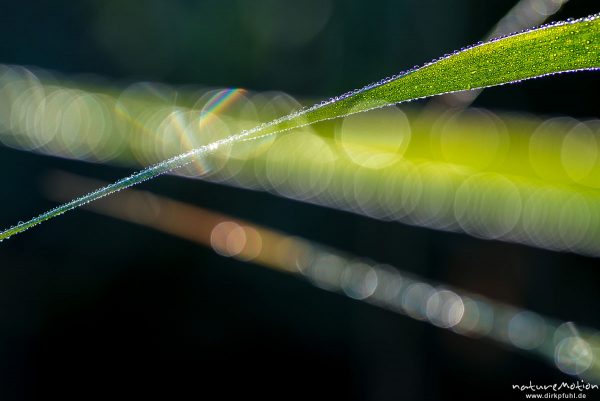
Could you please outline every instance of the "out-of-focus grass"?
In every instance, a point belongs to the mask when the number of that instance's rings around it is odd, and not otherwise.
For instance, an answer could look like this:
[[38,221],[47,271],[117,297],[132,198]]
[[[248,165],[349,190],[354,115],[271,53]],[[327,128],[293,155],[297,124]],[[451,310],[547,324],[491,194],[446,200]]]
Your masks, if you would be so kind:
[[[268,191],[294,198],[377,217],[440,229],[462,231],[481,237],[516,241],[543,247],[596,255],[600,252],[600,145],[597,140],[600,121],[501,113],[480,109],[446,109],[409,107],[387,108],[321,123],[287,134],[224,146],[176,172],[183,175]],[[6,101],[0,121],[7,121],[0,139],[6,145],[57,156],[137,167],[149,165],[212,142],[301,108],[300,103],[284,93],[254,93],[235,89],[179,91],[164,85],[142,83],[108,94],[75,85],[58,86],[19,67],[3,67],[1,92]]]
[[[581,327],[524,309],[498,302],[462,289],[436,283],[394,267],[377,263],[306,240],[226,215],[147,192],[129,189],[114,197],[108,197],[84,206],[88,210],[107,216],[148,227],[213,249],[222,256],[234,258],[307,279],[317,287],[342,294],[354,299],[450,330],[462,336],[490,339],[539,357],[567,374],[575,374],[594,382],[600,381],[599,339],[597,330]],[[53,201],[62,202],[90,191],[104,183],[60,171],[53,171],[44,179],[44,193]]]

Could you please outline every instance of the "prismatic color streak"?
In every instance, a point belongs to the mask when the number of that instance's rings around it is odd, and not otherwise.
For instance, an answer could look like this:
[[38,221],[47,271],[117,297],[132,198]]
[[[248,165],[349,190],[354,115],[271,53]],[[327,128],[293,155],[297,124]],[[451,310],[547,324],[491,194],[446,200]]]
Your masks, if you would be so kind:
[[236,88],[232,88],[221,91],[210,99],[208,103],[203,107],[198,127],[201,128],[210,123],[218,114],[222,112],[228,107],[233,104],[241,97],[246,94],[247,90]]
[[[173,105],[165,105],[165,107],[172,107],[172,112],[163,120],[168,123],[175,132],[177,136],[177,141],[183,146],[186,151],[196,148],[199,144],[208,142],[203,139],[203,130],[205,131],[219,118],[219,114],[222,113],[230,106],[247,93],[246,89],[234,88],[222,90],[215,95],[204,105],[200,111],[195,111],[182,108],[180,109]],[[115,115],[130,124],[150,139],[153,144],[158,139],[160,144],[164,146],[167,140],[164,136],[160,135],[156,132],[150,130],[120,105],[115,106]],[[202,157],[196,157],[192,162],[196,167],[198,173],[202,174],[208,171],[208,167],[202,163]],[[195,115],[195,119],[189,117]]]
[[[180,113],[172,113],[170,117],[170,121],[175,129],[180,141],[184,146],[186,151],[194,149],[200,144],[208,144],[208,141],[203,138],[203,133],[205,136],[211,124],[215,123],[218,119],[220,114],[244,95],[248,92],[244,89],[234,88],[224,90],[220,91],[209,100],[199,112],[198,120],[193,119],[189,122],[185,121],[185,117]],[[197,157],[192,161],[198,172],[201,175],[209,171],[209,166],[203,163],[203,157]],[[209,139],[215,140],[214,137]]]

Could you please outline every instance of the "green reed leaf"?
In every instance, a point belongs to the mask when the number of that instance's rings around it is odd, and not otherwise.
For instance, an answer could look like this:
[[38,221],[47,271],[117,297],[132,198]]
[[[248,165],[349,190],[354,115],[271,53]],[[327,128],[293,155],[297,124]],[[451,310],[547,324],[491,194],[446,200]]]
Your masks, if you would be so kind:
[[424,66],[384,80],[281,118],[169,159],[58,207],[0,233],[0,241],[22,232],[29,228],[89,202],[186,165],[224,145],[253,139],[286,131],[322,121],[399,103],[446,93],[494,86],[563,72],[600,69],[600,19],[597,14],[580,20],[563,22],[516,34],[473,46],[432,62]]

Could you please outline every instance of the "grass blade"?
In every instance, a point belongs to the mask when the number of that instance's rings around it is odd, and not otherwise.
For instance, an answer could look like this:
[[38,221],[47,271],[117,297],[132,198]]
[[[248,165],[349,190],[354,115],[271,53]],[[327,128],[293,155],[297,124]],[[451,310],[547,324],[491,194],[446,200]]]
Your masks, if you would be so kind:
[[583,19],[558,23],[473,46],[432,62],[422,67],[394,76],[273,121],[255,128],[174,157],[58,207],[0,233],[0,241],[22,232],[31,227],[92,201],[188,164],[226,144],[250,140],[323,121],[394,104],[446,93],[489,87],[562,72],[596,69],[600,69],[600,20],[598,14]]

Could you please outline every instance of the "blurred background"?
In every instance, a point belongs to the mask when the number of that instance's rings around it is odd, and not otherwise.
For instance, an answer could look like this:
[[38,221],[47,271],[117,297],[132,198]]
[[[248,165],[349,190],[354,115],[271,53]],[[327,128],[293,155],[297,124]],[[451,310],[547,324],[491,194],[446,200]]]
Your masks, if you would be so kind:
[[[360,400],[445,399],[478,397],[506,399],[517,396],[510,385],[529,382],[554,383],[571,378],[535,355],[485,339],[472,339],[335,293],[324,291],[297,277],[220,255],[209,247],[128,222],[78,210],[0,244],[0,399],[36,399],[54,396],[92,399],[118,396],[209,397],[320,398]],[[483,39],[516,2],[511,1],[319,0],[293,1],[262,0],[214,1],[3,1],[0,16],[0,63],[26,66],[51,85],[67,76],[90,87],[120,92],[137,82],[159,82],[189,94],[198,88],[244,88],[252,92],[287,93],[307,105],[413,67]],[[599,329],[598,300],[600,273],[597,258],[379,219],[216,182],[167,176],[141,184],[140,189],[280,230],[361,257],[395,266],[407,272],[562,320]],[[35,152],[6,143],[0,147],[0,225],[5,228],[55,206],[44,189],[49,172],[60,170],[111,182],[136,170],[126,163],[92,163]],[[556,76],[484,90],[473,105],[500,113],[546,118],[567,116],[582,120],[598,118],[597,71]],[[596,1],[570,0],[550,20],[583,17],[598,11]],[[427,101],[418,101],[412,108],[425,108]]]

